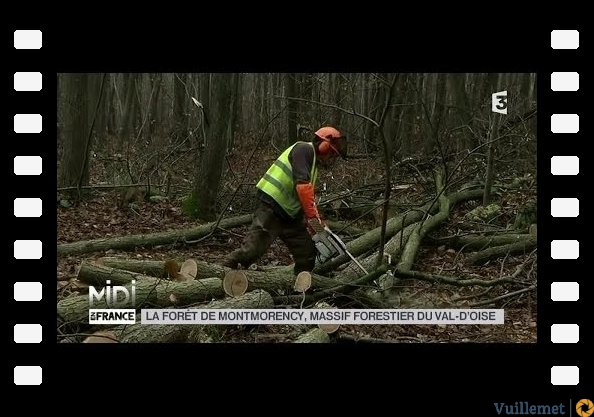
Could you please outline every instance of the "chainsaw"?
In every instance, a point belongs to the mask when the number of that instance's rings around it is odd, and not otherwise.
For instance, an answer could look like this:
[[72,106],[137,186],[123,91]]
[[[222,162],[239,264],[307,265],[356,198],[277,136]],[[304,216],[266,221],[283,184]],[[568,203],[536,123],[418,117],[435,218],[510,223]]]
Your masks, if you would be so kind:
[[321,264],[331,259],[344,254],[350,257],[353,262],[368,276],[367,270],[355,258],[347,249],[346,246],[339,236],[333,233],[326,225],[323,230],[315,234],[312,238],[318,251],[318,259]]

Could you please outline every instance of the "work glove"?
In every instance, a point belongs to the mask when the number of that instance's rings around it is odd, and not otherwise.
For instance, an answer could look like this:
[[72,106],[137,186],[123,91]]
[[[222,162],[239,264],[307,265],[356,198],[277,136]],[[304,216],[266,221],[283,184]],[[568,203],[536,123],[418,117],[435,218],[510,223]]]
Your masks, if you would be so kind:
[[326,225],[322,219],[317,209],[315,202],[314,189],[313,184],[309,183],[298,183],[296,186],[296,193],[301,203],[306,221],[307,230],[312,236],[323,231]]
[[318,218],[310,218],[306,219],[306,223],[307,229],[311,236],[314,236],[315,234],[323,232],[327,226],[326,225],[325,223],[321,218],[317,217]]

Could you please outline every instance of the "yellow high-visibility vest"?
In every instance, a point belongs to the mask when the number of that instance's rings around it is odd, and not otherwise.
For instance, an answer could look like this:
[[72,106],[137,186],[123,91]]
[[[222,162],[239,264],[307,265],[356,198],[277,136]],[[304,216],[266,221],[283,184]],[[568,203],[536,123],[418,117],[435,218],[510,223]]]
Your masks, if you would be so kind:
[[[301,209],[301,204],[296,192],[293,176],[292,166],[289,160],[289,155],[292,149],[299,143],[306,143],[313,147],[313,144],[308,142],[297,142],[286,149],[270,167],[257,184],[256,187],[271,197],[292,217],[295,218]],[[312,167],[310,174],[310,181],[314,186],[317,179],[316,154],[314,150],[314,157]]]

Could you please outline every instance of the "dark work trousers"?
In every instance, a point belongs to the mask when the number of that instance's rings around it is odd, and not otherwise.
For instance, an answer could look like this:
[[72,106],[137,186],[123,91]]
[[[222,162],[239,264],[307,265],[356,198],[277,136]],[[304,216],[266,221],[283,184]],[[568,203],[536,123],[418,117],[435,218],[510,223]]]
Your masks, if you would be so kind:
[[306,228],[305,223],[302,217],[292,220],[286,220],[277,215],[271,206],[264,202],[260,201],[256,210],[253,215],[253,220],[241,248],[234,251],[225,260],[224,265],[236,269],[239,263],[243,268],[247,268],[264,254],[278,236],[288,248],[295,262],[294,273],[297,274],[302,271],[310,271],[314,268],[317,251],[314,243]]

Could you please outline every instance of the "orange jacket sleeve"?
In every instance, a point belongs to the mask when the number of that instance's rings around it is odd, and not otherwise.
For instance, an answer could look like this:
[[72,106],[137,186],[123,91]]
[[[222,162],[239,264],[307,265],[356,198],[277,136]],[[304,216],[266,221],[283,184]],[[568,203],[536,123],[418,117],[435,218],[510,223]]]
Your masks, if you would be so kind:
[[307,219],[314,218],[320,218],[315,202],[314,189],[313,184],[309,183],[298,183],[296,186],[296,191],[304,212],[304,214]]

